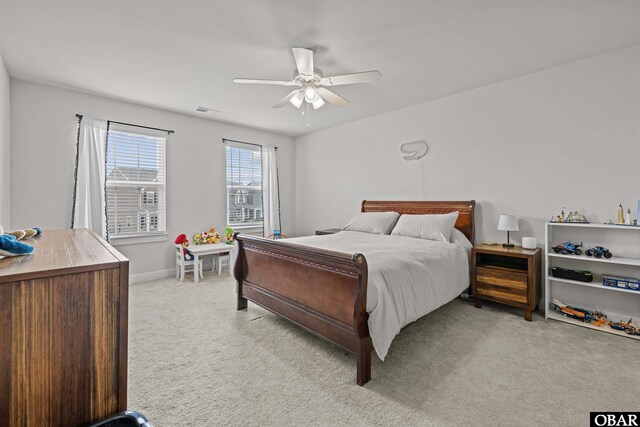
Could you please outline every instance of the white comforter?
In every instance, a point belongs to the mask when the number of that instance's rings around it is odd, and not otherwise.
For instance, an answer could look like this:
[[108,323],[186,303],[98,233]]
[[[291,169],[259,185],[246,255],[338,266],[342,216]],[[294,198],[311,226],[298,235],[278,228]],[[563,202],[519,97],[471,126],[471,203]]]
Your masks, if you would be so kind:
[[367,311],[369,315],[368,323],[373,345],[380,359],[384,360],[393,339],[400,332],[401,328],[454,299],[469,285],[469,265],[468,250],[471,243],[446,243],[408,237],[372,234],[360,232],[344,231],[331,235],[301,237],[288,239],[289,242],[345,253],[362,253],[367,259],[368,269]]

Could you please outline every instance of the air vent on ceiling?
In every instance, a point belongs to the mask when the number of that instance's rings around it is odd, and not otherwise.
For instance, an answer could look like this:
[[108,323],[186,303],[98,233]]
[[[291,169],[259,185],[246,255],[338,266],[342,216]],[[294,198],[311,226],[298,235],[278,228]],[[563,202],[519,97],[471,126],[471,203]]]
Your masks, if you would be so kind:
[[209,112],[217,114],[219,114],[222,112],[211,108],[200,106],[199,106],[195,108],[195,111],[202,113],[206,113]]

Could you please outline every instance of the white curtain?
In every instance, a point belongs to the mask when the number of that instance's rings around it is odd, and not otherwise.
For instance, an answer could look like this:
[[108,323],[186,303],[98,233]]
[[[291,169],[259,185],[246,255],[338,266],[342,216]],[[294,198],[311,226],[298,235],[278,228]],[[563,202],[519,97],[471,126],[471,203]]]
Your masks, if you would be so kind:
[[87,228],[91,229],[106,239],[107,235],[105,208],[105,184],[107,124],[106,120],[92,118],[84,116],[80,121],[78,144],[74,207],[72,221],[72,228]]
[[262,185],[263,197],[264,233],[265,237],[274,233],[274,230],[281,230],[278,182],[277,169],[276,150],[274,147],[262,146],[262,176],[263,181]]

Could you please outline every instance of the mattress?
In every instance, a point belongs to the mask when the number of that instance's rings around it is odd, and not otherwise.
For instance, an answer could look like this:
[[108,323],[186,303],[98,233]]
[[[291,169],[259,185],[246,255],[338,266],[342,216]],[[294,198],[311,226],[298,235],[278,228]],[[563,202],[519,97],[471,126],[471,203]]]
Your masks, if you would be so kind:
[[427,314],[457,297],[461,292],[469,286],[469,249],[471,245],[465,238],[463,243],[458,239],[456,243],[438,242],[410,237],[383,235],[349,231],[342,231],[331,235],[301,237],[288,239],[288,242],[307,245],[312,247],[346,253],[361,253],[366,257],[368,265],[367,312],[369,313],[368,324],[373,346],[379,358],[384,360],[395,336],[400,332],[401,328]]

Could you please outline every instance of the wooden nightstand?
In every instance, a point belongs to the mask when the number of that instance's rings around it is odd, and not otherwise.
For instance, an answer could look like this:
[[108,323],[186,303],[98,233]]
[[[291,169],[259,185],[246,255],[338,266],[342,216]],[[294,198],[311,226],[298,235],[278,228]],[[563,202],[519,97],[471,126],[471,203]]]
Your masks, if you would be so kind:
[[541,284],[541,249],[529,250],[517,246],[513,248],[506,248],[501,245],[489,245],[483,244],[473,248],[472,255],[472,289],[476,307],[480,308],[483,300],[489,300],[518,307],[524,309],[524,319],[531,321],[533,311],[540,300]]
[[323,235],[334,234],[343,230],[339,229],[340,228],[329,228],[331,229],[316,230],[315,233],[317,235]]

